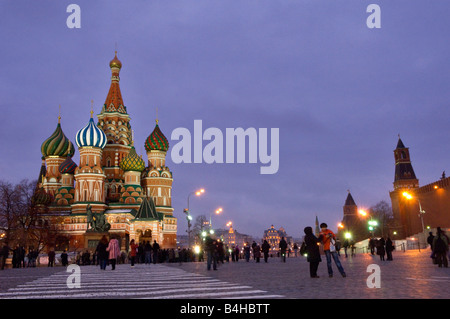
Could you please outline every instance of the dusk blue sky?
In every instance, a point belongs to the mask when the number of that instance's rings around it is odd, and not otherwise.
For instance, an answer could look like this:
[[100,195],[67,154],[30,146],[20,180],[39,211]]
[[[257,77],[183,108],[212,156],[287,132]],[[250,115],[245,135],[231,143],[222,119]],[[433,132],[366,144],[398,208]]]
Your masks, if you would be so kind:
[[[183,213],[189,193],[201,187],[207,190],[201,198],[190,197],[192,216],[212,214],[218,206],[223,208],[222,216],[213,216],[213,226],[223,228],[230,219],[237,231],[261,237],[265,229],[283,227],[290,236],[301,237],[304,226],[313,226],[316,215],[334,231],[343,214],[343,207],[349,188],[358,206],[367,208],[382,200],[390,202],[389,196],[394,178],[394,150],[399,134],[410,151],[413,166],[421,186],[439,179],[444,169],[450,174],[450,135],[449,2],[445,0],[428,1],[408,0],[386,1],[377,0],[255,1],[196,0],[174,1],[0,1],[0,36],[1,44],[0,101],[2,124],[0,128],[0,179],[15,183],[25,178],[37,179],[41,163],[40,145],[56,128],[59,103],[62,108],[61,123],[64,133],[74,143],[76,132],[87,124],[93,99],[95,115],[100,112],[110,85],[109,61],[114,57],[115,43],[122,63],[120,87],[135,135],[136,151],[146,159],[144,141],[154,128],[157,107],[160,127],[172,146],[177,142],[169,140],[173,130],[181,126],[193,131],[194,120],[201,119],[204,127],[231,128],[280,128],[280,166],[277,175],[260,175],[260,164],[173,164],[168,152],[167,163],[174,176],[172,205],[178,221],[178,234],[185,234],[187,224]],[[71,2],[81,6],[81,29],[68,29],[66,8]],[[368,29],[366,8],[371,2],[381,6],[381,29]],[[73,159],[80,162],[78,150]]]

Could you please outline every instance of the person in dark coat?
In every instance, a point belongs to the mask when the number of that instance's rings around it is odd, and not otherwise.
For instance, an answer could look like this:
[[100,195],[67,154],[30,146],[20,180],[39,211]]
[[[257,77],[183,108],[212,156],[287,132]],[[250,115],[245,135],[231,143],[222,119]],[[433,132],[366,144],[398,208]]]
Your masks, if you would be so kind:
[[392,261],[393,260],[392,256],[392,252],[395,248],[391,239],[388,237],[386,241],[385,247],[386,251],[387,259],[388,261]]
[[96,251],[98,260],[100,267],[101,270],[106,270],[107,260],[108,262],[109,256],[109,252],[106,250],[108,246],[108,241],[105,235],[100,239],[100,240],[96,248]]
[[66,267],[67,265],[68,267],[68,257],[67,250],[64,250],[63,254],[62,252],[61,255],[61,260],[62,266]]
[[55,252],[56,251],[52,250],[48,252],[48,267],[52,267],[54,266],[55,258]]
[[322,261],[318,244],[317,243],[321,242],[323,238],[323,235],[320,235],[318,239],[313,233],[312,227],[305,227],[304,230],[305,235],[304,240],[306,246],[307,256],[307,260],[310,264],[310,278],[320,278],[317,274],[317,270],[320,262]]
[[380,260],[383,261],[385,260],[385,239],[382,237],[378,240],[377,245],[377,253],[380,257]]
[[264,241],[261,247],[264,257],[265,264],[266,263],[268,262],[268,258],[271,245],[270,247],[270,244],[266,241],[268,240],[264,240]]

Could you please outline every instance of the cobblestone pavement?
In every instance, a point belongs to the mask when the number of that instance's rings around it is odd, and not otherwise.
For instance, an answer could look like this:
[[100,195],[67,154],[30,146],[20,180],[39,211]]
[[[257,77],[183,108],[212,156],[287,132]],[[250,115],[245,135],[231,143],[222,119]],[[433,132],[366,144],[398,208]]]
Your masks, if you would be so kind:
[[[129,265],[119,265],[114,273],[109,267],[105,272],[94,266],[81,266],[81,289],[68,289],[66,281],[70,274],[62,267],[48,268],[44,267],[21,269],[7,269],[0,272],[0,298],[133,298],[181,298],[185,299],[206,298],[232,298],[307,299],[311,298],[352,299],[433,299],[450,298],[450,268],[439,268],[431,263],[429,250],[420,251],[394,252],[394,261],[380,261],[378,256],[372,256],[368,254],[359,254],[354,257],[339,257],[347,274],[346,278],[341,277],[333,263],[334,277],[328,277],[325,257],[320,264],[318,274],[321,278],[313,279],[309,278],[309,265],[304,257],[288,258],[284,264],[277,258],[270,258],[268,263],[241,260],[220,265],[217,271],[207,270],[205,262],[193,263],[170,263],[153,265],[138,265],[132,269]],[[368,265],[378,265],[380,272],[380,288],[369,288],[366,282],[375,283],[372,271],[368,272]]]

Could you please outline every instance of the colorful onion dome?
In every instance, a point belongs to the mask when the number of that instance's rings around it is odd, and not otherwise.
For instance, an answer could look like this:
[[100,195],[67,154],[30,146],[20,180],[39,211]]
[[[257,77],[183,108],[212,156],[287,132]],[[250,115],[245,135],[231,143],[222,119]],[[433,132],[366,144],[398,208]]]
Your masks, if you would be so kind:
[[169,148],[169,144],[167,139],[161,131],[159,127],[157,121],[157,123],[153,131],[146,140],[145,143],[145,147],[147,151],[156,150],[167,152]]
[[32,198],[32,203],[35,205],[50,205],[53,200],[53,197],[48,193],[42,187],[35,191]]
[[73,161],[71,157],[67,157],[67,159],[59,165],[59,172],[62,174],[74,174],[77,167],[77,164],[74,162]]
[[41,146],[41,152],[44,158],[49,156],[72,157],[74,154],[74,147],[70,140],[65,136],[61,128],[60,120],[58,122],[57,127],[51,136],[44,141]]
[[88,124],[83,128],[77,132],[76,137],[76,143],[79,148],[84,147],[91,147],[104,148],[107,142],[106,135],[101,128],[97,127],[94,123],[92,116],[93,112],[91,110],[91,117]]
[[145,163],[143,159],[137,154],[135,149],[133,145],[128,155],[122,160],[120,164],[120,168],[125,172],[126,171],[135,171],[142,172],[145,168]]
[[122,65],[121,61],[117,58],[117,51],[115,51],[115,57],[110,62],[110,68],[116,67],[117,68],[121,69]]

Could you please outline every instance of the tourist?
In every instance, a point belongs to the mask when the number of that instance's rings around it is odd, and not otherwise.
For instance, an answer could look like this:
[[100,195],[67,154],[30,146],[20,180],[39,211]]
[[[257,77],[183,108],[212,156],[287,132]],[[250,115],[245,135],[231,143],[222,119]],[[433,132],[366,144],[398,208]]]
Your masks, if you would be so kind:
[[310,265],[310,278],[319,278],[317,272],[319,264],[322,260],[321,259],[318,243],[322,241],[324,235],[320,235],[318,239],[313,233],[312,228],[308,226],[304,228],[305,237],[304,238],[304,242],[306,250],[307,256],[307,260]]
[[443,264],[445,268],[448,268],[448,262],[447,255],[449,248],[449,239],[446,235],[444,231],[439,227],[437,229],[437,233],[434,239],[433,240],[433,250],[438,266],[442,267]]
[[382,237],[378,240],[377,245],[377,254],[380,256],[380,260],[383,261],[385,260],[385,239]]
[[288,245],[287,244],[286,240],[282,237],[279,243],[279,244],[281,259],[282,262],[286,262],[286,250]]
[[152,247],[153,251],[153,262],[155,265],[158,261],[158,255],[160,248],[159,244],[158,244],[155,239]]
[[69,266],[68,265],[68,258],[67,249],[65,249],[61,254],[61,262],[63,267]]
[[392,252],[395,248],[393,243],[389,236],[388,235],[385,246],[387,258],[388,261],[392,261],[393,260],[392,256]]
[[247,262],[249,262],[250,256],[250,252],[251,246],[250,248],[248,241],[244,246],[244,256]]
[[261,253],[261,248],[259,244],[257,244],[254,249],[254,251],[253,251],[256,262],[257,263],[261,262],[260,261]]
[[52,267],[54,266],[55,258],[55,252],[56,251],[52,250],[48,252],[48,267]]
[[209,235],[205,236],[204,248],[207,254],[207,270],[211,270],[211,263],[212,265],[214,270],[217,270],[217,259],[216,248],[217,244],[215,240]]
[[263,253],[265,263],[267,263],[268,262],[268,258],[271,245],[270,247],[270,244],[266,241],[268,240],[264,240],[263,245],[262,243],[261,249]]
[[112,270],[115,270],[116,262],[120,254],[120,249],[118,240],[116,238],[112,238],[110,241],[106,250],[109,252],[109,260],[111,264],[112,268]]
[[327,229],[327,224],[323,222],[320,226],[321,230],[320,235],[322,235],[322,240],[324,248],[324,252],[327,260],[327,265],[329,277],[333,277],[332,260],[331,262],[332,257],[339,271],[343,277],[346,277],[346,274],[340,262],[339,257],[337,254],[335,246],[335,234],[331,230]]
[[349,239],[345,239],[343,245],[345,256],[347,258],[348,258],[348,254],[347,250],[350,245]]
[[109,255],[107,251],[108,243],[107,237],[104,235],[103,235],[98,244],[96,248],[97,257],[99,265],[101,270],[106,270],[107,261],[108,259],[108,255]]
[[147,241],[144,246],[145,262],[145,264],[151,264],[152,260],[151,256],[152,254],[152,246],[150,242],[151,241]]
[[130,252],[129,254],[131,262],[131,267],[135,267],[134,266],[136,259],[137,254],[138,246],[139,245],[135,244],[135,240],[133,238],[130,243]]

